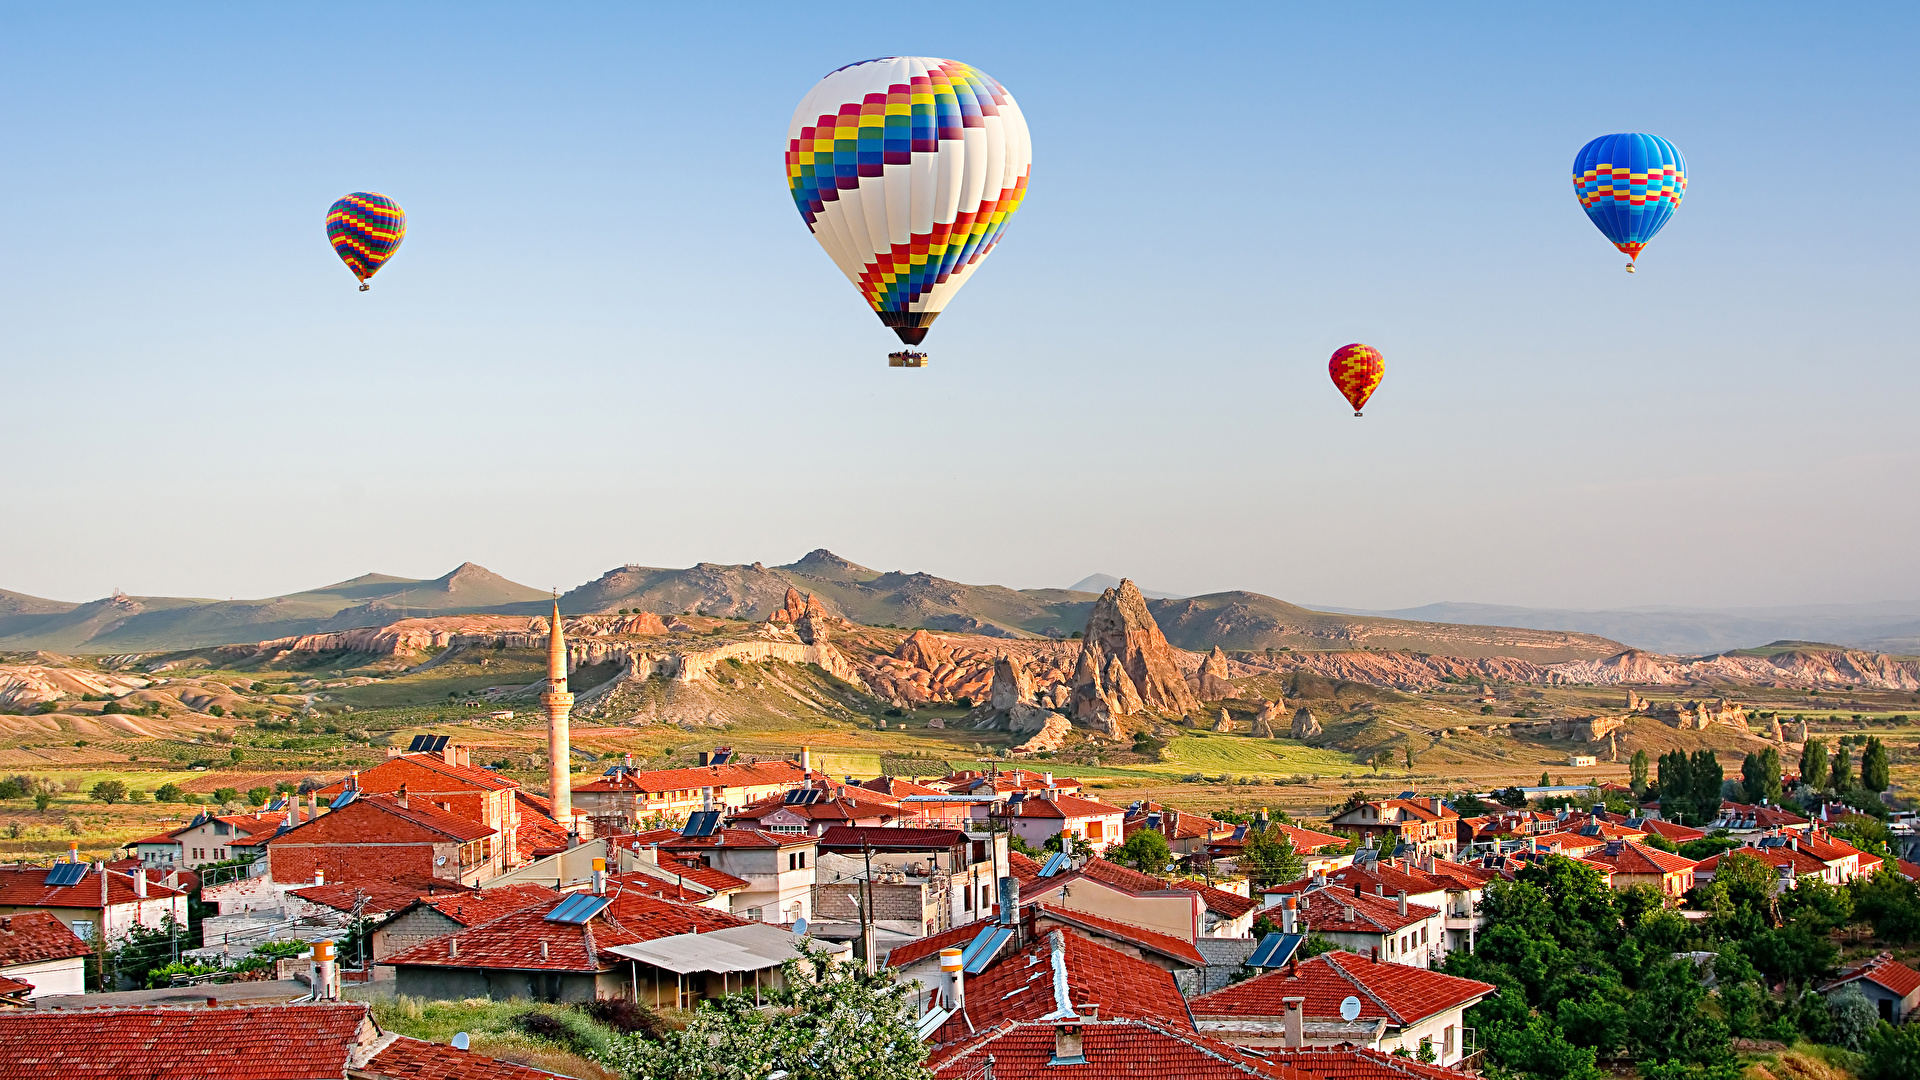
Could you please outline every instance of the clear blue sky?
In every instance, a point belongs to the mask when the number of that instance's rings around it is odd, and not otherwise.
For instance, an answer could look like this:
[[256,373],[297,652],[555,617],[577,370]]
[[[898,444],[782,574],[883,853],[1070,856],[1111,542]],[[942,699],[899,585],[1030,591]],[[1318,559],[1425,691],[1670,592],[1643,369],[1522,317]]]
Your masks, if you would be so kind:
[[[1448,600],[1591,606],[1849,601],[1920,596],[1914,207],[1917,13],[1913,5],[1679,5],[1625,20],[1563,5],[865,5],[9,5],[0,8],[0,96],[8,105],[0,194],[11,209],[0,275],[0,587],[73,600],[107,593],[260,596],[376,571],[431,577],[468,558],[528,584],[570,586],[623,562],[788,561],[820,545],[870,565],[1018,586],[1063,585],[1100,570],[1181,593],[1244,587],[1299,601],[1385,607]],[[892,340],[806,232],[783,189],[784,127],[804,90],[840,64],[899,52],[960,58],[996,76],[1022,103],[1036,147],[1031,193],[999,249],[933,329],[927,370],[886,369]],[[1569,164],[1589,137],[1629,129],[1663,134],[1685,151],[1692,175],[1686,202],[1631,275],[1574,202]],[[327,249],[321,218],[349,190],[385,191],[409,211],[408,241],[365,295]],[[1365,419],[1352,419],[1326,378],[1327,354],[1350,340],[1382,348],[1388,375]]]

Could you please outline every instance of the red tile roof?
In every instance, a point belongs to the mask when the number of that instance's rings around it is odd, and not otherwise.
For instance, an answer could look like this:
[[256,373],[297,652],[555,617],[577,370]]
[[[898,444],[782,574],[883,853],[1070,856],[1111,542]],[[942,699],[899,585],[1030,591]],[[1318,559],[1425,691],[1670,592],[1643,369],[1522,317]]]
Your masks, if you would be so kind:
[[455,922],[468,927],[480,925],[531,906],[549,905],[560,898],[560,892],[543,885],[533,884],[516,884],[506,886],[418,898],[418,903],[431,908]]
[[577,792],[613,791],[620,792],[661,792],[712,787],[716,789],[754,786],[797,785],[805,781],[808,774],[795,762],[783,760],[750,764],[729,764],[643,772],[626,770],[599,778],[593,782],[573,789]]
[[1920,973],[1893,959],[1891,953],[1884,952],[1843,972],[1834,980],[1822,986],[1823,992],[1853,981],[1863,979],[1874,983],[1903,998],[1920,989]]
[[[744,890],[750,885],[745,880],[719,870],[702,865],[695,859],[668,858],[663,859],[659,865],[661,869],[714,892],[724,892]],[[634,875],[623,875],[622,880],[635,880]]]
[[723,828],[706,837],[685,838],[678,829],[659,829],[611,838],[610,842],[637,851],[656,844],[664,851],[701,851],[720,847],[771,848],[815,844],[815,838],[804,834],[772,834],[757,829]]
[[1071,794],[1059,793],[1050,799],[1033,796],[1008,802],[992,812],[992,816],[1006,818],[1027,818],[1060,819],[1101,817],[1111,815],[1124,815],[1125,809]]
[[1696,863],[1681,856],[1624,840],[1616,853],[1610,846],[1583,856],[1585,861],[1600,863],[1613,869],[1615,873],[1634,875],[1662,875],[1695,869]]
[[[79,883],[69,886],[46,886],[45,880],[51,868],[46,866],[0,866],[0,905],[24,907],[97,908],[101,906],[100,874],[90,868]],[[109,883],[109,901],[111,905],[130,904],[136,902],[131,875],[106,870]],[[152,900],[186,895],[181,891],[160,885],[149,877],[147,899]]]
[[1038,879],[1042,864],[1028,856],[1016,851],[1009,851],[1007,857],[1008,871],[1023,887]]
[[179,842],[172,833],[168,832],[129,842],[122,847],[133,847],[143,845],[166,845],[179,846]]
[[1209,910],[1230,919],[1236,919],[1252,912],[1261,905],[1258,901],[1219,889],[1199,880],[1183,879],[1170,882],[1173,887],[1198,893]]
[[35,984],[0,974],[0,997],[20,997],[31,994]]
[[884,796],[900,799],[910,796],[938,796],[950,794],[947,790],[932,787],[898,777],[882,776],[862,782],[859,786]]
[[[1191,1030],[1191,1019],[1171,973],[1150,963],[1075,934],[1053,929],[1019,952],[999,959],[979,975],[966,979],[964,1014],[949,1018],[928,1041],[938,1045],[971,1038],[973,1033],[1004,1022],[1036,1020],[1055,1014],[1064,1003],[1073,1010],[1096,1004],[1104,1017],[1144,1017]],[[1067,1002],[1058,1000],[1064,990]]]
[[1447,1010],[1469,1004],[1497,990],[1493,985],[1398,963],[1375,962],[1354,953],[1336,950],[1193,999],[1190,1006],[1195,1017],[1241,1018],[1282,1016],[1284,997],[1305,997],[1304,1016],[1313,1019],[1339,1018],[1341,1002],[1350,995],[1361,999],[1360,1019],[1385,1018],[1403,1030]]
[[1720,810],[1720,817],[1753,818],[1757,828],[1776,828],[1786,826],[1811,824],[1809,819],[1770,805],[1762,806],[1723,801]]
[[1903,860],[1896,860],[1896,868],[1899,874],[1913,881],[1920,882],[1920,865]]
[[1373,934],[1394,933],[1440,914],[1439,908],[1409,902],[1405,915],[1399,914],[1397,897],[1383,897],[1370,893],[1355,895],[1347,888],[1308,889],[1299,894],[1300,916],[1315,931]]
[[948,849],[968,843],[967,834],[955,829],[875,827],[868,826],[831,826],[822,833],[818,840],[821,850],[838,849],[857,852],[866,844],[877,850],[894,849]]
[[1194,967],[1206,966],[1206,960],[1190,942],[1136,925],[1091,914],[1042,903],[1033,905],[1034,915],[1053,919],[1089,933],[1118,940],[1180,961]]
[[890,967],[903,967],[935,954],[946,948],[963,948],[984,930],[997,915],[999,907],[995,906],[986,919],[950,928],[941,932],[896,946],[887,953],[886,965]]
[[384,1080],[548,1080],[561,1075],[511,1062],[487,1057],[447,1046],[401,1036],[373,1057],[361,1071]]
[[372,1031],[365,1003],[225,1007],[215,1009],[131,1008],[0,1012],[0,1075],[47,1077],[62,1080],[307,1080],[345,1075],[350,1052]]
[[784,811],[808,820],[839,820],[852,821],[875,818],[885,821],[893,820],[907,815],[898,801],[878,795],[854,785],[833,784],[823,788],[831,794],[823,795],[819,801],[811,803],[787,804],[785,793],[776,793],[728,815],[730,821],[756,821]]
[[391,879],[371,878],[335,881],[288,890],[295,896],[327,907],[350,912],[365,898],[362,914],[368,917],[398,911],[426,896],[446,895],[469,896],[476,890],[453,881],[406,873]]
[[356,798],[344,806],[269,839],[267,847],[286,846],[466,842],[495,835],[495,830],[436,808],[413,803],[403,808],[392,796],[370,795]]
[[1083,1065],[1054,1066],[1056,1026],[1053,1022],[1009,1022],[935,1052],[927,1062],[938,1080],[968,1080],[984,1075],[990,1058],[994,1080],[1058,1080],[1063,1072],[1078,1080],[1323,1080],[1461,1080],[1461,1072],[1371,1050],[1334,1048],[1264,1049],[1258,1053],[1152,1019],[1107,1019],[1082,1024]]
[[[382,762],[359,773],[357,780],[359,789],[364,793],[386,793],[395,791],[404,783],[414,790],[440,793],[464,788],[491,791],[518,788],[517,782],[490,770],[466,765],[448,764],[441,755],[424,753],[405,753]],[[424,788],[410,777],[418,770],[423,770],[445,781],[445,787]],[[323,801],[344,791],[347,781],[343,778],[318,789]]]
[[0,917],[0,969],[46,961],[89,955],[93,949],[50,912],[34,911]]
[[693,933],[702,933],[748,925],[750,920],[714,909],[623,892],[615,896],[606,916],[643,940]]
[[1650,833],[1657,834],[1676,845],[1703,838],[1707,834],[1701,830],[1662,820],[1648,818],[1640,821],[1639,827]]
[[612,903],[586,923],[557,923],[544,918],[560,901],[538,903],[392,955],[380,962],[389,965],[457,967],[507,970],[606,971],[621,959],[606,952],[609,947],[692,933],[703,933],[747,924],[747,920],[717,910],[628,893],[613,896]]
[[1716,875],[1719,863],[1727,856],[1737,854],[1755,858],[1776,871],[1791,864],[1796,875],[1808,874],[1823,876],[1831,870],[1827,863],[1806,852],[1787,847],[1742,847],[1716,854],[1699,862],[1695,866],[1696,874],[1711,876]]

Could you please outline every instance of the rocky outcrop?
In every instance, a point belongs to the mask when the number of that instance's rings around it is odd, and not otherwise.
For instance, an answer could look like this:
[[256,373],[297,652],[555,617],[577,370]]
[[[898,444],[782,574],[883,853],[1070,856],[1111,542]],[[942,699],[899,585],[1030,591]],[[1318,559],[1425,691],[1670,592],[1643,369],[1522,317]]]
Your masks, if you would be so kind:
[[796,621],[795,630],[803,642],[810,645],[824,645],[831,639],[828,627],[829,619],[809,612]]
[[995,660],[988,704],[997,712],[1009,712],[1018,705],[1031,703],[1035,697],[1033,682],[1024,665],[1016,658],[1003,654]]
[[1233,732],[1234,728],[1233,722],[1229,713],[1226,709],[1222,708],[1212,726],[1211,730],[1215,733],[1227,734]]
[[1090,612],[1073,683],[1073,720],[1089,724],[1116,720],[1150,711],[1168,715],[1187,715],[1196,711],[1199,706],[1176,661],[1174,652],[1147,609],[1145,600],[1130,580],[1123,580],[1119,587],[1105,591]]
[[1013,734],[1025,734],[1041,730],[1046,724],[1055,719],[1061,718],[1058,713],[1025,703],[1016,703],[1005,715],[1007,730]]
[[1201,663],[1196,680],[1196,691],[1200,701],[1217,701],[1233,696],[1234,691],[1230,681],[1230,659],[1217,644]]
[[1295,739],[1305,740],[1319,736],[1323,733],[1323,729],[1309,708],[1302,707],[1296,711],[1292,720],[1290,731],[1290,736]]
[[1276,738],[1276,726],[1279,721],[1279,710],[1274,703],[1263,700],[1252,722],[1251,733],[1256,738]]
[[895,649],[893,656],[923,670],[936,671],[953,663],[952,654],[943,641],[924,630],[917,630],[907,638]]
[[1047,718],[1042,726],[1029,740],[1011,750],[1014,755],[1026,755],[1063,749],[1072,730],[1072,724],[1061,714],[1036,710],[1044,712]]
[[830,613],[819,599],[811,594],[802,595],[797,589],[790,586],[787,590],[781,607],[771,614],[767,622],[793,624],[809,616],[824,618],[830,617]]

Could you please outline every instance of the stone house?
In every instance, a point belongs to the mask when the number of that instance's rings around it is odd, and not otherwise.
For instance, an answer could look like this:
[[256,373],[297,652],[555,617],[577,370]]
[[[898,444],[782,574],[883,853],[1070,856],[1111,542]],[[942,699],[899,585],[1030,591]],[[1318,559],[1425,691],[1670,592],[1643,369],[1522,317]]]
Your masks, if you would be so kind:
[[405,792],[395,796],[359,795],[336,809],[269,838],[266,843],[270,876],[278,882],[312,882],[317,871],[336,881],[401,874],[423,875],[475,886],[503,872],[503,853],[496,830],[432,806],[414,805]]
[[438,809],[494,831],[504,867],[511,867],[533,858],[533,852],[518,850],[520,803],[515,797],[518,783],[490,770],[472,767],[468,748],[449,744],[436,753],[404,753],[318,789],[319,798],[329,802],[350,789],[365,795],[399,796],[404,792],[409,806]]

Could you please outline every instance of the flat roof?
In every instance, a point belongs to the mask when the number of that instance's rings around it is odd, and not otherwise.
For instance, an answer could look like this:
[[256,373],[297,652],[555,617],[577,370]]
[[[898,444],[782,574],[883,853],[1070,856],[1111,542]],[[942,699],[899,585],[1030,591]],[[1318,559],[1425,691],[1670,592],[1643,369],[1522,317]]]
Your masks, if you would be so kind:
[[[697,972],[743,972],[773,968],[800,955],[797,945],[801,939],[787,929],[772,924],[757,923],[705,933],[677,935],[634,944],[613,946],[603,951],[681,974]],[[830,954],[848,952],[852,946],[807,938],[809,946]]]

